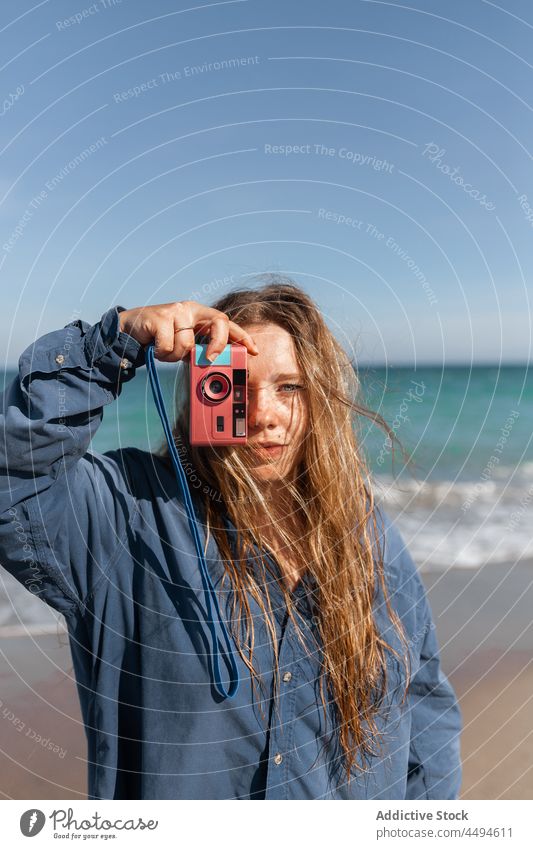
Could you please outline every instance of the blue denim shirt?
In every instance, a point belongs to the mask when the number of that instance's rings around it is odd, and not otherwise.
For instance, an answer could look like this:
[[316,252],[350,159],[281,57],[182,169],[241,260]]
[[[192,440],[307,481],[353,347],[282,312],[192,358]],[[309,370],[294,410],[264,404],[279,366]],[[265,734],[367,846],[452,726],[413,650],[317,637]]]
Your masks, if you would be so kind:
[[[336,720],[330,703],[325,723],[318,685],[321,668],[311,579],[304,578],[294,592],[298,620],[307,645],[304,649],[286,612],[277,580],[264,583],[275,614],[280,666],[280,692],[275,704],[272,698],[273,647],[258,605],[249,599],[256,628],[255,662],[264,683],[262,717],[257,690],[252,688],[249,671],[236,651],[241,684],[234,699],[223,699],[212,684],[211,651],[202,582],[193,541],[174,471],[151,453],[134,448],[98,453],[87,450],[104,412],[145,361],[142,346],[118,328],[118,306],[106,312],[95,326],[78,320],[37,340],[20,356],[18,377],[5,389],[0,414],[0,561],[24,586],[65,616],[88,745],[89,799],[454,799],[460,788],[459,736],[462,722],[455,695],[440,666],[435,630],[423,586],[402,538],[383,510],[379,512],[381,536],[385,544],[385,575],[393,607],[402,620],[409,641],[412,669],[407,701],[400,703],[405,680],[401,665],[388,656],[389,687],[378,725],[383,732],[382,747],[365,772],[354,772],[349,785],[343,772],[337,736],[326,746]],[[211,536],[206,556],[213,585],[220,589],[224,564]],[[399,647],[378,589],[374,613],[383,637]],[[228,582],[221,595],[221,614],[230,616]],[[222,669],[228,687],[230,675],[221,640]],[[231,540],[236,530],[225,513],[222,517]]]

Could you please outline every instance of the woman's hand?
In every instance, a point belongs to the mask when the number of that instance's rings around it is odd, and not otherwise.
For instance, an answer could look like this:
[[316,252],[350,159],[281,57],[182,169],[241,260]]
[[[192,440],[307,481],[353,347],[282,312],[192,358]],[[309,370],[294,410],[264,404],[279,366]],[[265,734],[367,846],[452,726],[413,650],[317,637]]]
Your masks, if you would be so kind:
[[[195,345],[195,333],[206,333],[209,329],[210,339],[205,356],[212,361],[218,356],[229,342],[238,342],[246,347],[250,354],[256,355],[258,350],[251,336],[229,319],[225,313],[193,301],[183,301],[124,310],[119,314],[120,330],[127,333],[143,345],[154,342],[154,352],[156,359],[167,362],[173,362],[183,359]],[[178,328],[193,328],[183,330]]]

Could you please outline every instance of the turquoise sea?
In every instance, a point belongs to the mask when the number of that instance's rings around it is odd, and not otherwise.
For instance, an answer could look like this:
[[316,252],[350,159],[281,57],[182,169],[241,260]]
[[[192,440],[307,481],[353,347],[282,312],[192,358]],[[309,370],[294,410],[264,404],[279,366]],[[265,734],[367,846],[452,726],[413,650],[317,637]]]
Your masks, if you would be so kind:
[[[393,476],[392,453],[386,434],[374,424],[361,420],[361,437],[373,476],[375,491],[399,525],[421,570],[479,566],[487,562],[504,562],[533,555],[533,372],[524,367],[424,368],[359,369],[363,403],[384,417],[410,456],[415,468],[405,470],[401,452],[396,452]],[[96,451],[132,444],[145,448],[157,445],[163,436],[144,368],[125,386],[118,402],[107,409],[100,429],[92,445]],[[158,371],[167,401],[167,411],[172,412],[175,368],[160,366]]]
[[[400,452],[396,453],[394,477],[389,444],[385,432],[361,419],[361,437],[370,467],[375,494],[394,518],[418,567],[423,571],[479,567],[487,563],[508,563],[533,556],[533,372],[525,366],[463,366],[376,369],[360,368],[361,401],[385,418],[417,466],[408,473]],[[103,421],[92,443],[92,451],[103,452],[113,448],[133,445],[145,449],[154,448],[164,438],[145,369],[139,369],[134,379],[125,385],[118,400],[105,408]],[[172,415],[175,366],[157,365],[168,411]],[[19,594],[14,581],[8,585],[14,595],[7,607],[2,602],[2,586],[0,582],[0,629],[12,619],[14,597]],[[7,382],[15,377],[14,372],[4,374]],[[39,611],[44,605],[34,598]],[[2,580],[10,577],[2,570]]]

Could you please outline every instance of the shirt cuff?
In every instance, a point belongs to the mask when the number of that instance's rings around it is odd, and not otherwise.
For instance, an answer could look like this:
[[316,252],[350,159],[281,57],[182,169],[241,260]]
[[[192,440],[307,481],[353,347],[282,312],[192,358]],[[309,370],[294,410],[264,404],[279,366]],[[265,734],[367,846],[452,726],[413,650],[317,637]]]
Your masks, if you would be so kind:
[[146,364],[144,346],[127,333],[120,330],[119,313],[127,309],[121,306],[116,306],[104,313],[99,323],[93,326],[85,336],[85,351],[87,360],[91,365],[97,364],[105,357],[119,367],[126,371],[131,368],[135,369]]

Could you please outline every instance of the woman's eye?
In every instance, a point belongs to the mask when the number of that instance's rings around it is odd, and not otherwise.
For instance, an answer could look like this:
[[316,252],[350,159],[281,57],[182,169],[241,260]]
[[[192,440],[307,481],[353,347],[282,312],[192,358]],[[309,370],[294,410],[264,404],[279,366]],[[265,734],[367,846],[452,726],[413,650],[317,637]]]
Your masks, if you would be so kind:
[[288,384],[283,384],[281,388],[283,389],[287,389],[287,388],[291,391],[293,391],[305,388],[301,385],[297,384],[293,384],[287,383]]

